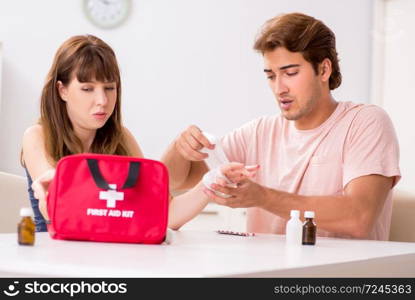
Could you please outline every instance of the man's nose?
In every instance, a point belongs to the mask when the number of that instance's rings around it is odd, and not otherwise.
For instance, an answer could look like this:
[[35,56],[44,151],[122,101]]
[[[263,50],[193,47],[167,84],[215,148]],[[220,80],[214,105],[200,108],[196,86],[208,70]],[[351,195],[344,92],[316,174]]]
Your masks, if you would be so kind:
[[289,90],[288,87],[284,81],[285,80],[280,77],[276,80],[275,79],[274,88],[274,93],[279,96],[283,95],[284,94],[288,93]]

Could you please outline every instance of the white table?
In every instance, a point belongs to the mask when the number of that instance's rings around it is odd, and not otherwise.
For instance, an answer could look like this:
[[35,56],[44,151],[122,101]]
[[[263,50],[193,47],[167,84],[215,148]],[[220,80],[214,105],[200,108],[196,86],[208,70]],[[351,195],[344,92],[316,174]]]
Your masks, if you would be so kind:
[[173,233],[172,244],[152,245],[84,242],[52,240],[47,233],[37,233],[35,246],[18,246],[16,234],[0,234],[0,277],[415,277],[415,243],[381,242],[377,241],[318,238],[316,246],[286,247],[285,237],[280,235],[263,234],[250,237],[223,235],[212,232],[183,231]]

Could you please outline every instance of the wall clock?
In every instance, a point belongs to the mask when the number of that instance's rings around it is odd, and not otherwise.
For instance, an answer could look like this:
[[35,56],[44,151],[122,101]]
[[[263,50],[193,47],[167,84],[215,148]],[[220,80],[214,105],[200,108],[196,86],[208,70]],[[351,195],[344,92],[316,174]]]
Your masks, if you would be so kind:
[[128,17],[130,13],[132,4],[131,5],[131,0],[83,0],[83,9],[86,15],[91,22],[97,26],[101,28],[106,29],[114,28],[122,24]]

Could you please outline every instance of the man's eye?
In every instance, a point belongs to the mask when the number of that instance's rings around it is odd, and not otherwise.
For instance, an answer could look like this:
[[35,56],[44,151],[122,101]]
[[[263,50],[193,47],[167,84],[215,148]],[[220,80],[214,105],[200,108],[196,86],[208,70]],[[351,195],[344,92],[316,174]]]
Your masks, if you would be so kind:
[[107,87],[104,89],[111,91],[111,90],[115,90],[115,88],[113,87]]
[[92,91],[92,88],[82,88],[82,90],[88,92]]
[[294,72],[287,72],[286,74],[289,76],[293,76],[299,73],[298,72],[298,71]]
[[267,76],[267,79],[271,80],[275,79],[275,75],[271,75]]

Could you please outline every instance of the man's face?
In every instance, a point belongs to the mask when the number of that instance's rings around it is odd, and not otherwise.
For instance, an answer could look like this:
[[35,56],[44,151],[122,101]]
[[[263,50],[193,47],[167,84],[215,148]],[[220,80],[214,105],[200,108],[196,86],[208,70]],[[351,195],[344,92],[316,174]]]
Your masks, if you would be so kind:
[[282,115],[288,120],[307,122],[316,112],[319,101],[321,97],[321,83],[320,76],[316,75],[312,65],[304,59],[301,53],[297,52],[291,52],[283,47],[279,47],[269,52],[264,53],[264,60],[265,66],[264,71],[268,79],[271,89],[275,96],[281,110]]

